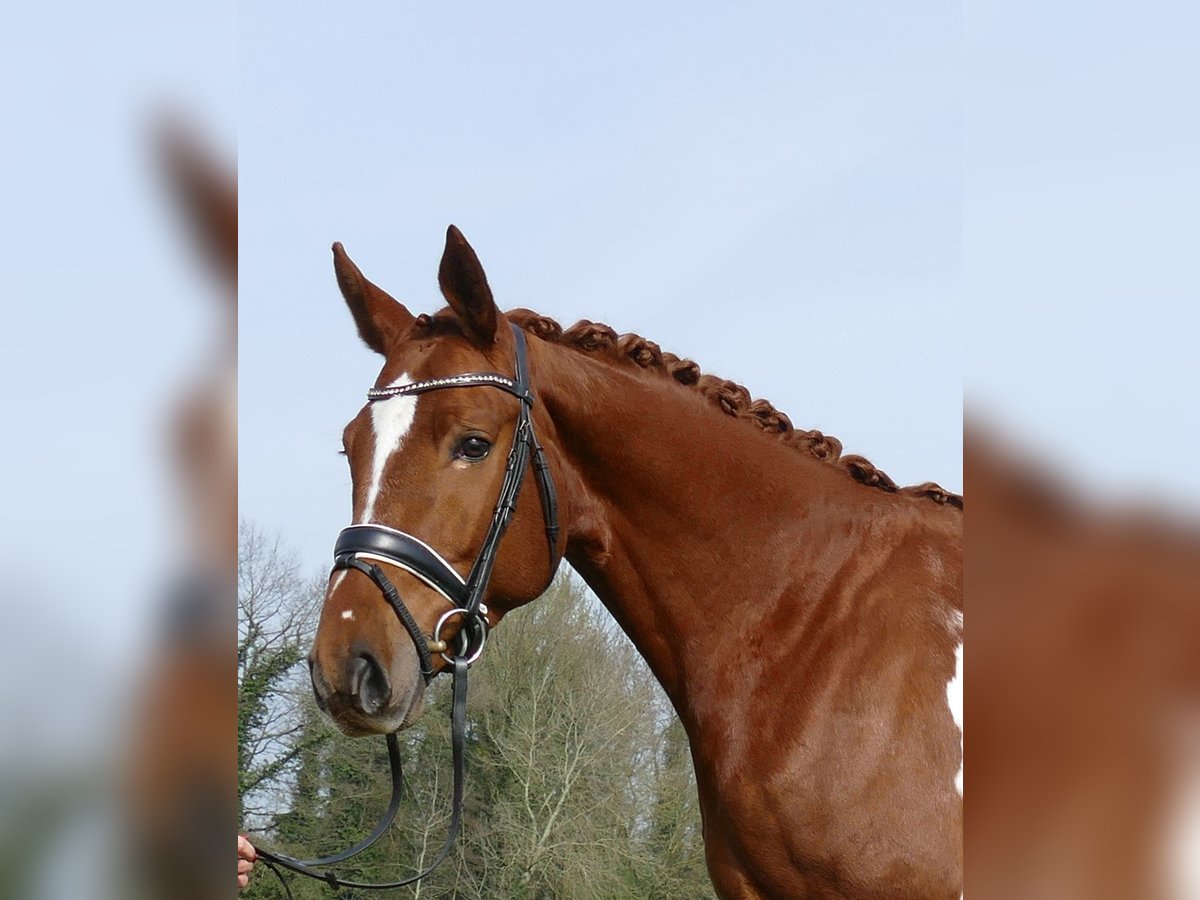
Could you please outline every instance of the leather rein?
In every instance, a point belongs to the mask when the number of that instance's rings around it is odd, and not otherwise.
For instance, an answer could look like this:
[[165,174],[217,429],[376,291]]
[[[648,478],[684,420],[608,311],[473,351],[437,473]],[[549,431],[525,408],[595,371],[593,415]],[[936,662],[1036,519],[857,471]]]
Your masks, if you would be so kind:
[[[486,536],[466,580],[432,548],[411,534],[378,524],[352,525],[342,530],[335,544],[333,572],[352,568],[372,579],[413,640],[426,685],[436,676],[432,654],[440,653],[453,677],[451,716],[453,771],[452,813],[447,837],[432,863],[421,871],[394,882],[366,883],[343,879],[331,870],[322,870],[352,858],[376,843],[391,826],[399,809],[403,784],[400,750],[395,732],[386,735],[391,777],[391,801],[376,827],[365,839],[340,853],[305,861],[265,849],[257,849],[257,857],[279,878],[289,898],[293,897],[279,867],[325,882],[332,888],[344,887],[361,890],[390,890],[413,884],[427,876],[447,858],[461,828],[465,767],[466,704],[469,666],[482,655],[487,635],[487,608],[483,603],[502,538],[515,511],[518,496],[531,460],[540,496],[548,543],[551,575],[558,566],[557,542],[558,532],[556,490],[543,449],[534,432],[531,411],[534,399],[530,384],[525,336],[518,326],[510,323],[516,344],[516,369],[514,379],[494,373],[469,373],[367,391],[369,403],[450,388],[493,387],[514,395],[521,403],[500,492]],[[379,562],[402,568],[442,595],[453,607],[438,619],[431,637],[427,638]],[[462,618],[454,649],[439,634],[450,618]]]

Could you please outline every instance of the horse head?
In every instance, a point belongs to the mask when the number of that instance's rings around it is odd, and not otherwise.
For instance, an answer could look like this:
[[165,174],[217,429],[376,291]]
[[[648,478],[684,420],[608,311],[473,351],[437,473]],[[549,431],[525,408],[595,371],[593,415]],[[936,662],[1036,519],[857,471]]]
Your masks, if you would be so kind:
[[[554,523],[556,504],[548,471],[555,467],[554,447],[545,458],[533,432],[551,426],[534,407],[523,336],[498,309],[479,259],[458,229],[450,226],[438,280],[449,307],[433,315],[416,315],[366,278],[338,243],[333,246],[336,279],[363,341],[384,360],[369,399],[344,429],[343,443],[353,485],[353,524],[342,532],[309,663],[317,702],[347,734],[387,733],[409,726],[422,711],[425,683],[457,657],[476,656],[487,633],[507,612],[539,595],[549,584],[563,552]],[[539,478],[523,478],[537,466]]]

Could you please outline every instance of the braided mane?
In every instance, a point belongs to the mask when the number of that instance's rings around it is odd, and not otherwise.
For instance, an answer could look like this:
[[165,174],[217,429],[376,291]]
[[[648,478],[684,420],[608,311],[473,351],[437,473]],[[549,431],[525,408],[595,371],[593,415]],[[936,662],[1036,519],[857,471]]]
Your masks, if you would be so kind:
[[[545,341],[571,347],[582,352],[606,356],[615,361],[627,359],[644,369],[671,378],[679,384],[697,390],[725,414],[747,421],[799,451],[841,469],[856,481],[890,493],[927,498],[939,504],[963,509],[963,496],[948,491],[931,481],[901,488],[885,473],[860,455],[842,455],[841,441],[818,430],[796,430],[788,416],[763,399],[753,399],[745,386],[702,372],[697,363],[662,350],[657,343],[632,333],[620,335],[608,325],[582,320],[565,330],[553,319],[523,308],[505,312],[506,317],[525,331]],[[433,331],[461,333],[456,316],[448,309],[431,316],[419,315],[414,327]]]

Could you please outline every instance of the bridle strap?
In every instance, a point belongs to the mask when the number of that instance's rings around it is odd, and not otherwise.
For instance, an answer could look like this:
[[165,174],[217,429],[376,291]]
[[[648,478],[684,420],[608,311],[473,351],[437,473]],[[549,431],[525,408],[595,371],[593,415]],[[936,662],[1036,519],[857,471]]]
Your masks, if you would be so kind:
[[539,494],[541,502],[550,555],[550,570],[552,574],[557,570],[558,563],[557,554],[557,540],[559,529],[557,514],[557,496],[554,482],[545,453],[530,424],[529,438],[533,448],[533,462],[535,474],[538,480]]
[[[466,608],[470,613],[476,613],[491,575],[499,543],[515,510],[519,492],[532,453],[534,460],[534,470],[542,503],[544,523],[550,555],[551,576],[557,567],[557,502],[555,486],[543,450],[535,434],[531,413],[534,398],[529,382],[527,348],[524,334],[518,326],[511,325],[515,340],[516,358],[516,377],[508,391],[521,400],[513,442],[506,464],[505,474],[490,528],[468,578],[469,599]],[[482,376],[463,376],[473,378]]]
[[[489,528],[466,582],[439,554],[422,541],[402,531],[377,524],[352,525],[342,530],[336,543],[334,570],[353,569],[372,579],[412,638],[427,684],[435,675],[429,642],[385,572],[371,560],[379,560],[407,570],[448,599],[462,613],[461,635],[474,628],[481,645],[487,631],[487,620],[482,607],[500,543],[512,517],[531,456],[541,502],[549,550],[551,578],[560,562],[557,550],[558,525],[556,488],[543,449],[535,435],[531,412],[533,397],[530,384],[525,336],[518,326],[511,324],[516,346],[516,377],[512,379],[493,373],[472,373],[368,391],[369,402],[443,389],[488,386],[506,391],[521,401],[501,488]],[[364,883],[341,879],[332,871],[321,872],[319,868],[343,862],[374,845],[392,824],[398,812],[403,781],[399,748],[394,732],[386,736],[392,780],[392,798],[380,822],[367,838],[342,853],[311,860],[301,860],[267,850],[258,850],[258,856],[280,880],[288,897],[293,897],[279,867],[325,882],[331,886],[365,890],[390,890],[415,883],[430,874],[447,857],[460,831],[464,791],[467,684],[472,644],[468,635],[453,658],[446,656],[452,675],[451,737],[454,775],[451,819],[446,840],[432,863],[421,872],[394,882]]]
[[[386,740],[391,776],[391,796],[389,804],[381,819],[369,836],[359,843],[340,853],[310,860],[297,860],[290,857],[283,857],[290,862],[305,867],[320,867],[332,865],[342,862],[364,851],[378,841],[385,833],[397,814],[400,806],[403,789],[402,763],[397,739],[395,733],[386,735]],[[276,861],[277,854],[260,850],[258,855]]]
[[532,402],[532,397],[528,395],[527,386],[520,378],[514,379],[494,373],[466,373],[461,375],[381,388],[373,388],[367,391],[368,401],[384,400],[399,396],[417,395],[440,389],[481,386],[495,387],[510,393],[524,401]]
[[526,338],[520,328],[512,324],[516,359],[515,379],[493,373],[472,373],[371,390],[367,396],[372,402],[448,388],[495,387],[510,393],[521,401],[501,488],[486,535],[466,580],[438,553],[417,538],[402,531],[374,523],[349,526],[342,531],[335,546],[335,568],[357,568],[372,578],[397,612],[418,649],[426,679],[433,677],[432,662],[427,639],[410,625],[412,619],[391,582],[376,565],[372,571],[348,564],[349,560],[373,559],[405,569],[442,594],[455,608],[463,611],[461,627],[482,634],[488,625],[481,609],[501,541],[515,510],[522,483],[531,460],[540,498],[547,540],[551,576],[558,566],[558,527],[556,490],[545,452],[536,436],[531,413],[533,396],[530,384]]
[[424,635],[411,612],[403,602],[398,591],[379,566],[364,562],[352,556],[338,561],[338,568],[349,568],[362,572],[375,583],[406,629],[412,639],[417,652],[421,671],[426,683],[434,676],[434,668],[428,644]]
[[392,794],[388,809],[372,833],[363,841],[342,853],[311,860],[302,860],[256,847],[257,855],[279,879],[289,900],[294,900],[290,888],[277,867],[282,867],[311,878],[324,881],[334,889],[341,887],[362,890],[392,890],[412,884],[428,876],[446,859],[461,829],[465,776],[466,703],[468,678],[466,661],[460,658],[453,661],[453,693],[451,711],[453,774],[452,813],[446,839],[432,863],[421,871],[402,879],[389,882],[365,883],[340,878],[334,871],[319,871],[319,868],[346,861],[371,847],[386,833],[398,812],[403,785],[402,767],[397,739],[394,733],[386,735],[392,778]]

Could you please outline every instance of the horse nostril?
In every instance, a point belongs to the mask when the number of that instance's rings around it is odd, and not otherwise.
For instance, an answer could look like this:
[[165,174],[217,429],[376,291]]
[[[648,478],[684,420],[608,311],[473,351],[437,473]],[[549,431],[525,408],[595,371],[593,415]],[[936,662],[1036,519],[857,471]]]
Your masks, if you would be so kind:
[[374,715],[384,708],[391,696],[390,680],[385,670],[371,654],[363,653],[356,658],[351,665],[350,683],[352,696],[357,707],[366,715]]

